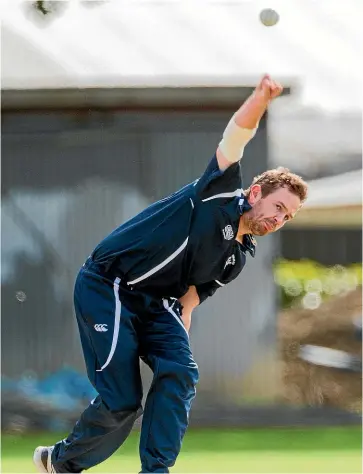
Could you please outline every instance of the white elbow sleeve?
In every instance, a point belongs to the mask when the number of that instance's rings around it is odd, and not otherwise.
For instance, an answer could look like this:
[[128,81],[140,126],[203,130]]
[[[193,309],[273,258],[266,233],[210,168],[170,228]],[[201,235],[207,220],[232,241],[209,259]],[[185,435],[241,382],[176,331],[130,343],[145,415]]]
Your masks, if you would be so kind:
[[223,137],[219,144],[219,147],[224,156],[229,162],[233,163],[237,162],[242,158],[245,147],[248,143],[255,135],[257,128],[253,129],[248,129],[239,127],[234,120],[234,115],[229,122],[223,134]]

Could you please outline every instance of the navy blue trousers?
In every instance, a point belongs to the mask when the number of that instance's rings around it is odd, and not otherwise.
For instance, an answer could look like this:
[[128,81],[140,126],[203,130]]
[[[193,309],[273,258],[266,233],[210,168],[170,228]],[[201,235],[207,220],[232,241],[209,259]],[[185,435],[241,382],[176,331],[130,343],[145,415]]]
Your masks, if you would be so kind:
[[[136,419],[143,413],[140,443],[141,472],[169,472],[168,468],[173,466],[181,448],[181,443],[187,427],[190,409],[198,379],[198,368],[192,357],[188,335],[181,320],[181,305],[174,298],[158,299],[125,288],[118,277],[113,281],[94,272],[92,265],[86,265],[80,272],[76,281],[74,296],[76,314],[88,376],[99,395],[84,411],[69,436],[55,445],[52,456],[52,461],[57,472],[80,472],[104,461],[118,449],[128,436]],[[143,393],[140,372],[140,358],[153,370],[153,379],[143,411],[141,406]]]

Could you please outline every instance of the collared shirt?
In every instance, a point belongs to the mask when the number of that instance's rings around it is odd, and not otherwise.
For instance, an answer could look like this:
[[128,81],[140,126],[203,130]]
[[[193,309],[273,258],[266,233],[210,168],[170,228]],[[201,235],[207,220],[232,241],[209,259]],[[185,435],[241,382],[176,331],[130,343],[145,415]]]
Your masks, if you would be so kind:
[[178,298],[185,294],[190,285],[195,285],[201,302],[214,293],[216,289],[227,284],[238,276],[246,263],[246,251],[254,257],[255,249],[254,239],[249,235],[245,235],[242,244],[236,240],[239,221],[242,214],[252,208],[242,193],[242,177],[239,163],[233,164],[223,172],[219,170],[215,154],[206,170],[199,179],[167,197],[153,204],[115,230],[98,245],[93,253],[93,257],[96,262],[107,264],[112,263],[112,268],[121,275],[125,284],[156,296],[172,296]]

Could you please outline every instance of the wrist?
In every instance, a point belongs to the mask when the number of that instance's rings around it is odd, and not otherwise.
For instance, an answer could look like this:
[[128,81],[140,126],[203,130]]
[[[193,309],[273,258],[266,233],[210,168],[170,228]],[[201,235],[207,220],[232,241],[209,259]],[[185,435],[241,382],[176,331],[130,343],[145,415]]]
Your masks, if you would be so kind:
[[250,95],[251,100],[255,101],[258,106],[262,108],[267,109],[270,104],[272,99],[271,99],[270,95],[268,95],[263,91],[256,90]]
[[242,129],[248,129],[252,130],[257,128],[258,124],[260,121],[268,106],[269,102],[264,95],[259,92],[260,91],[255,91],[242,105],[239,110],[235,113],[234,118],[235,123]]

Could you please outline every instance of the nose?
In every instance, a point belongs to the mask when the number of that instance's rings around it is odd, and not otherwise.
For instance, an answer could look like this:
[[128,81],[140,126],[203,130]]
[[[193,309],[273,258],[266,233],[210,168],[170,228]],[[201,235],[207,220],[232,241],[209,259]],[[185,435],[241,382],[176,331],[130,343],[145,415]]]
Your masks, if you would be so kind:
[[274,218],[275,224],[276,226],[280,226],[284,224],[285,220],[284,215],[280,215]]

